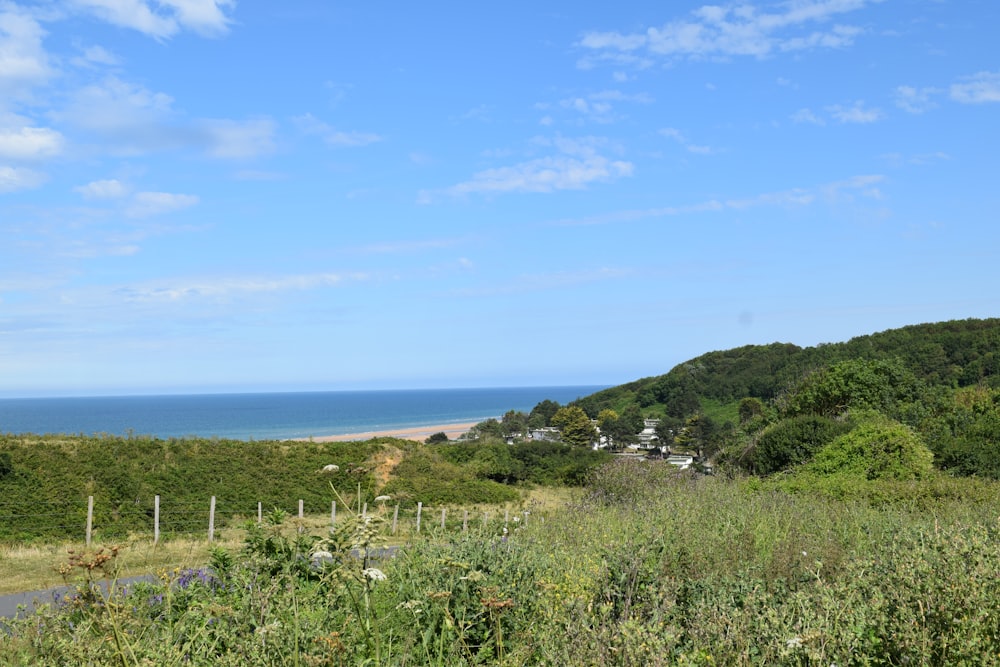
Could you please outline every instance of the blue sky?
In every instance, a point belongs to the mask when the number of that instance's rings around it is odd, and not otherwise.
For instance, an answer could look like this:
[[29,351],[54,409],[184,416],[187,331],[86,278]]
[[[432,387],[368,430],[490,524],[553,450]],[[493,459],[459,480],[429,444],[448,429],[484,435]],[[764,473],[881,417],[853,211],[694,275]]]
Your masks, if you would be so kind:
[[708,351],[778,341],[810,346],[915,323],[998,315],[1000,92],[1000,4],[992,0],[763,0],[712,5],[695,2],[344,3],[306,0],[239,2],[223,0],[0,0],[0,396],[175,392],[615,384],[666,372],[676,364]]

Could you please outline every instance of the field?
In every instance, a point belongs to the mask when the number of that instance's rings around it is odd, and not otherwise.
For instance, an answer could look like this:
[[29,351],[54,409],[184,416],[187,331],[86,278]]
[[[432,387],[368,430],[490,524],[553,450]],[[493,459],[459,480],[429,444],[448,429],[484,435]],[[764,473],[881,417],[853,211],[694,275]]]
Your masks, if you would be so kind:
[[80,596],[12,623],[0,642],[0,664],[75,665],[361,665],[713,665],[979,665],[1000,663],[1000,509],[995,486],[969,480],[920,483],[938,490],[933,494],[897,486],[847,499],[827,493],[807,493],[756,480],[720,479],[679,473],[667,464],[618,462],[603,467],[583,490],[506,524],[499,518],[465,531],[430,531],[408,537],[395,558],[375,561],[364,556],[388,540],[388,512],[374,511],[366,521],[345,517],[333,535],[319,525],[308,531],[278,513],[207,553],[209,568],[192,559],[189,570],[163,567],[158,583],[137,586],[108,600],[88,583],[131,557],[107,547],[61,557],[66,575],[82,584]]

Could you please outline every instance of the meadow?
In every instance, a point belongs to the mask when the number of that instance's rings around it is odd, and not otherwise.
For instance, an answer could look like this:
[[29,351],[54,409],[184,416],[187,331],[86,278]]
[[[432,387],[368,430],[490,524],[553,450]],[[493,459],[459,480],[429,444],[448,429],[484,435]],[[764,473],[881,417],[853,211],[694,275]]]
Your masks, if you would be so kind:
[[994,483],[938,478],[905,485],[873,481],[865,493],[810,492],[770,480],[699,476],[656,462],[614,461],[593,472],[584,488],[517,521],[497,519],[464,531],[430,531],[405,538],[395,557],[378,560],[369,556],[389,540],[387,504],[363,517],[345,515],[332,533],[320,524],[306,527],[278,510],[245,525],[239,539],[210,548],[204,564],[162,569],[157,580],[105,595],[91,585],[97,578],[117,573],[122,553],[107,545],[59,557],[65,577],[80,584],[80,593],[11,623],[0,640],[0,665],[625,665],[979,665],[1000,663],[1000,508]]

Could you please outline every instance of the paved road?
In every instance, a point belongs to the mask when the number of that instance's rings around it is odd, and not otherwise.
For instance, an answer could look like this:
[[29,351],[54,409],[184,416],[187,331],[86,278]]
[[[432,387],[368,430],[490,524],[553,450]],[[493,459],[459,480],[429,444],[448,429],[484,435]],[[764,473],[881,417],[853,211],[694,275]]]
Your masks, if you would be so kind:
[[[23,616],[32,612],[37,605],[50,604],[60,599],[66,595],[76,590],[75,587],[61,586],[52,589],[13,594],[0,596],[0,618],[11,618]],[[118,584],[125,585],[139,581],[154,581],[155,577],[149,575],[119,579]],[[99,583],[107,592],[109,581],[104,581]]]
[[[50,604],[76,589],[73,587],[61,586],[52,589],[13,594],[0,596],[0,618],[12,618],[26,615],[31,613],[37,605]],[[399,547],[393,546],[373,550],[371,557],[375,559],[390,558],[396,555]],[[152,574],[143,576],[131,577],[118,580],[119,585],[125,585],[139,581],[156,581]],[[109,582],[105,581],[101,583],[106,593]],[[354,557],[360,557],[360,553],[353,552]]]

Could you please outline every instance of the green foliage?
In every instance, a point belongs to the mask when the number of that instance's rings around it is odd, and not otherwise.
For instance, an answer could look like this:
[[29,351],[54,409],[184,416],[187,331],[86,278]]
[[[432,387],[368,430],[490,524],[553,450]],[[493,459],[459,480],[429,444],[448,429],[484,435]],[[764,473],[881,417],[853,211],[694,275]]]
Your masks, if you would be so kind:
[[563,441],[573,446],[582,447],[589,447],[597,438],[597,432],[584,410],[576,406],[568,406],[558,410],[552,418],[551,425],[559,429]]
[[527,425],[531,428],[540,428],[550,426],[552,418],[561,407],[558,402],[546,399],[537,404],[531,411],[528,416]]
[[766,475],[783,470],[807,462],[816,452],[835,438],[849,431],[851,427],[847,421],[839,421],[816,415],[803,415],[780,421],[765,428],[758,436],[750,457],[750,469],[757,474]]
[[845,476],[869,480],[894,480],[898,481],[917,480],[930,476],[932,470],[933,454],[913,430],[904,425],[876,415],[872,415],[863,420],[849,432],[838,437],[818,451],[812,461],[804,466],[805,472],[821,475]]
[[431,435],[425,440],[425,444],[431,445],[436,444],[445,443],[449,441],[447,434],[443,432],[438,432]]
[[519,495],[516,490],[489,479],[478,479],[472,468],[448,462],[438,449],[420,448],[404,458],[395,468],[393,478],[383,487],[382,492],[393,496],[404,504],[415,505],[418,501],[431,504],[488,503],[502,503],[517,500]]
[[508,445],[501,443],[456,443],[442,447],[439,452],[446,460],[473,471],[477,478],[490,479],[508,484],[524,483],[554,486],[581,486],[591,469],[607,460],[609,456],[606,452],[574,447],[563,443],[542,441],[538,442],[525,442]]
[[926,505],[860,502],[807,492],[787,493],[770,480],[729,481],[676,472],[669,465],[616,460],[595,474],[590,495],[572,507],[505,526],[500,521],[467,533],[414,541],[392,558],[376,559],[386,524],[382,509],[365,519],[346,515],[333,535],[309,535],[275,515],[251,531],[243,550],[213,555],[213,568],[182,571],[107,594],[92,584],[96,572],[114,573],[114,551],[73,554],[65,572],[82,586],[79,595],[6,622],[0,637],[0,665],[293,665],[697,665],[994,665],[1000,652],[1000,534],[997,483],[937,476],[924,482],[862,481],[871,488],[936,487],[951,489]]
[[794,389],[784,402],[784,413],[789,416],[812,414],[834,417],[852,409],[876,410],[888,415],[899,415],[899,405],[917,400],[922,388],[916,377],[897,360],[875,360],[854,359],[836,363],[808,376]]

